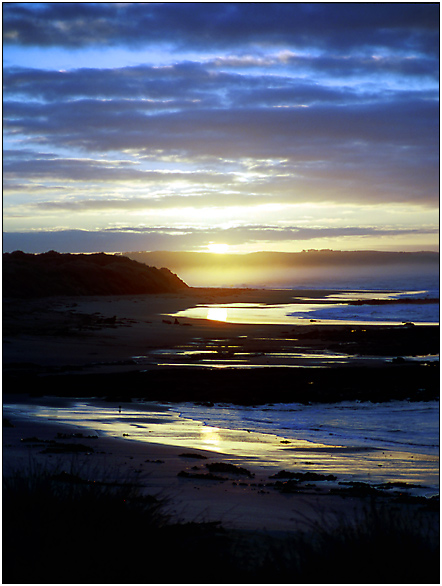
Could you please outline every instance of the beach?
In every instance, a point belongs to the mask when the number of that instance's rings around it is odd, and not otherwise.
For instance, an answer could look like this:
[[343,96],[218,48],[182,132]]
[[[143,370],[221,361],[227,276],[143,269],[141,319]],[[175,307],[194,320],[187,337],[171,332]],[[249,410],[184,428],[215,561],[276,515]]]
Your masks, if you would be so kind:
[[[256,406],[292,402],[304,405],[348,401],[435,401],[438,395],[438,364],[429,358],[437,352],[438,326],[405,324],[389,326],[308,323],[294,324],[239,323],[177,316],[178,312],[204,304],[289,304],[295,299],[321,300],[332,292],[275,290],[190,289],[176,294],[105,297],[48,298],[4,301],[3,470],[7,478],[22,472],[39,470],[51,475],[68,474],[77,482],[124,482],[136,485],[143,495],[158,499],[172,523],[220,524],[225,530],[274,535],[292,535],[362,519],[372,501],[398,511],[412,510],[435,529],[438,524],[438,500],[413,493],[412,482],[437,482],[438,456],[391,450],[386,453],[373,448],[292,439],[287,441],[279,432],[263,434],[240,428],[215,427],[190,419],[192,401],[208,411],[217,404]],[[391,469],[386,482],[375,481],[378,468]],[[187,405],[187,415],[180,418],[180,402]],[[400,476],[406,468],[416,471],[416,476]],[[365,471],[358,476],[347,473],[354,467]],[[420,360],[406,359],[419,354]]]
[[[315,320],[300,320],[290,328],[290,322],[273,324],[231,323],[217,319],[178,318],[173,315],[198,305],[225,304],[261,304],[265,306],[282,306],[307,297],[311,300],[322,300],[334,291],[314,290],[218,289],[191,288],[175,294],[109,296],[3,300],[4,366],[6,373],[16,370],[22,375],[26,372],[85,372],[94,373],[140,371],[140,358],[152,351],[191,346],[197,350],[206,351],[215,345],[219,353],[233,351],[235,346],[242,345],[244,351],[265,355],[265,366],[273,365],[268,352],[279,350],[291,341],[308,353],[324,350],[339,350],[352,353],[353,364],[364,355],[402,356],[419,352],[426,354],[438,351],[438,328],[433,326],[418,325],[411,330],[407,325],[385,328],[350,327],[337,323],[324,325]],[[304,365],[309,363],[309,354],[305,354]]]
[[[338,496],[328,496],[321,506],[323,490],[317,487],[314,492],[308,488],[296,495],[282,495],[271,486],[270,473],[258,465],[246,467],[254,477],[231,473],[213,474],[225,480],[196,478],[196,473],[209,474],[206,464],[225,462],[241,468],[242,460],[227,454],[148,443],[105,437],[88,438],[89,432],[52,422],[40,422],[14,421],[15,428],[4,429],[4,470],[6,474],[21,467],[33,466],[75,473],[83,478],[108,479],[137,482],[144,487],[144,492],[166,500],[165,513],[172,515],[174,522],[210,522],[219,521],[228,528],[268,531],[293,531],[305,526],[313,520],[317,521],[327,511],[328,515],[338,515],[362,506],[356,498],[348,500]],[[87,446],[91,451],[70,452],[68,448],[44,452],[51,447],[51,442]],[[183,472],[189,473],[189,477],[177,476]],[[79,432],[83,437],[72,437]]]

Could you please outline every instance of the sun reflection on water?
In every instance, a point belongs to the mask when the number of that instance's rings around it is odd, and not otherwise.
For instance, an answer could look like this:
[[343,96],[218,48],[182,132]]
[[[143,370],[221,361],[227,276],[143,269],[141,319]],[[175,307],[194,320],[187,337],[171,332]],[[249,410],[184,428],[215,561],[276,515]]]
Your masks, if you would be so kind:
[[219,446],[221,440],[220,433],[220,429],[216,427],[207,426],[203,426],[200,430],[200,440],[202,444],[208,447],[212,447]]
[[[269,432],[261,433],[254,428],[250,419],[251,430],[243,428],[245,418],[240,430],[204,424],[200,419],[201,414],[192,416],[195,406],[183,413],[183,405],[173,407],[154,403],[123,404],[121,411],[117,405],[111,406],[101,400],[92,403],[74,402],[68,406],[43,406],[28,404],[4,404],[4,413],[28,420],[39,419],[70,425],[75,432],[83,428],[86,434],[122,438],[126,441],[138,441],[185,448],[201,449],[220,454],[230,459],[240,459],[245,466],[254,465],[268,469],[289,469],[299,471],[310,471],[338,476],[339,481],[404,482],[416,485],[417,494],[432,495],[438,493],[439,479],[438,454],[422,454],[369,446],[354,445],[349,441],[336,445],[322,443],[320,438],[316,441],[299,437],[303,433],[293,431],[288,441],[287,436]],[[214,417],[211,406],[209,411],[202,418]]]
[[227,322],[227,308],[217,307],[209,307],[207,313],[207,320]]

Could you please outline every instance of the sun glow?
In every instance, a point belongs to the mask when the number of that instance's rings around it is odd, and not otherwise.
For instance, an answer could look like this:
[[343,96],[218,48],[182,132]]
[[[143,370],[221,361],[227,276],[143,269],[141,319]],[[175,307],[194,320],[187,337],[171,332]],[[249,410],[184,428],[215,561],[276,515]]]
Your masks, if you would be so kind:
[[228,252],[229,246],[228,244],[220,243],[209,243],[207,247],[209,251],[209,252],[219,254],[224,254]]
[[215,427],[207,426],[203,426],[201,429],[200,440],[208,447],[215,447],[219,445],[221,440],[219,433],[219,428]]
[[227,322],[227,310],[226,308],[216,307],[209,307],[207,313],[207,320]]

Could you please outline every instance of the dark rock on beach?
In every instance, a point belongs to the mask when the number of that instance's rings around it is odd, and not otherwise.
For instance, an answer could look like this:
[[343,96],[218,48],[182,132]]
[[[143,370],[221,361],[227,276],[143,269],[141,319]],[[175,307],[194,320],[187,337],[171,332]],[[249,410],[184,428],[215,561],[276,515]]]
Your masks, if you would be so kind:
[[347,486],[344,488],[339,488],[331,489],[330,494],[337,494],[342,496],[363,497],[371,497],[378,496],[383,494],[382,490],[376,487],[364,482],[350,481],[352,482],[340,482],[339,484]]
[[229,478],[218,476],[216,475],[211,472],[207,473],[190,473],[186,471],[182,471],[177,474],[178,477],[191,479],[204,480],[226,481]]
[[300,481],[306,482],[329,481],[336,481],[337,477],[331,474],[323,474],[311,472],[292,472],[284,470],[279,472],[269,477],[269,478],[274,479],[294,479]]
[[[31,436],[33,437],[29,437],[23,438],[22,437],[21,442],[26,443],[48,443],[48,440],[44,440],[39,438],[35,436]],[[52,442],[54,441],[52,440],[51,440]]]
[[221,463],[210,463],[206,465],[210,472],[215,472],[228,473],[237,475],[241,475],[249,477],[254,477],[254,474],[248,470],[242,467],[227,463]]

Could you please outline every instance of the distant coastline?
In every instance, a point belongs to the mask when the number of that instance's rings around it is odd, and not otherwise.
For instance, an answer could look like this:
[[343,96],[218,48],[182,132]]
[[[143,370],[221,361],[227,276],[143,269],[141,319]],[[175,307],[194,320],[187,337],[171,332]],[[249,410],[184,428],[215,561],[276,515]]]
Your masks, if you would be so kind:
[[280,266],[288,267],[299,266],[327,266],[331,264],[339,266],[357,265],[361,262],[366,265],[377,266],[396,264],[424,263],[431,265],[439,260],[439,253],[434,251],[404,252],[365,250],[346,251],[326,249],[319,250],[311,249],[298,252],[263,251],[241,254],[228,253],[220,254],[205,252],[167,251],[132,251],[122,252],[121,255],[143,262],[154,261],[162,263],[168,261],[174,264],[178,262],[183,266],[210,266],[213,262],[219,267],[233,263],[241,264],[245,260],[248,265],[259,266],[276,263]]
[[365,287],[369,288],[371,279],[383,280],[387,283],[392,280],[401,281],[415,279],[417,289],[422,287],[418,284],[423,280],[437,280],[439,271],[439,253],[430,251],[414,252],[354,251],[321,250],[309,250],[296,253],[274,252],[260,252],[244,254],[217,254],[202,252],[159,251],[151,252],[123,252],[122,255],[151,266],[165,266],[178,274],[191,286],[294,288],[316,286],[327,288],[339,287],[342,282],[355,282],[358,288]]
[[[260,252],[244,254],[172,251],[145,251],[78,253],[49,252],[80,267],[80,262],[91,263],[100,258],[111,261],[120,281],[128,278],[128,272],[141,271],[147,277],[146,264],[149,269],[151,279],[157,280],[159,273],[153,278],[155,271],[161,270],[164,278],[167,270],[190,287],[201,287],[302,288],[319,287],[324,289],[341,288],[344,282],[347,289],[350,283],[356,288],[388,288],[394,286],[401,288],[406,280],[415,289],[438,288],[440,253],[431,251],[412,252],[312,250],[297,253],[273,252]],[[8,278],[12,260],[17,271],[18,256],[22,254],[21,261],[37,263],[37,258],[50,260],[47,252],[37,254],[16,251],[3,253],[4,282],[8,287],[12,279]],[[147,293],[152,292],[148,286],[141,290],[125,284],[119,291],[114,282],[106,294],[137,293]],[[156,292],[172,291],[170,278],[168,285]],[[89,294],[102,294],[96,288]],[[181,286],[176,280],[174,286]]]

